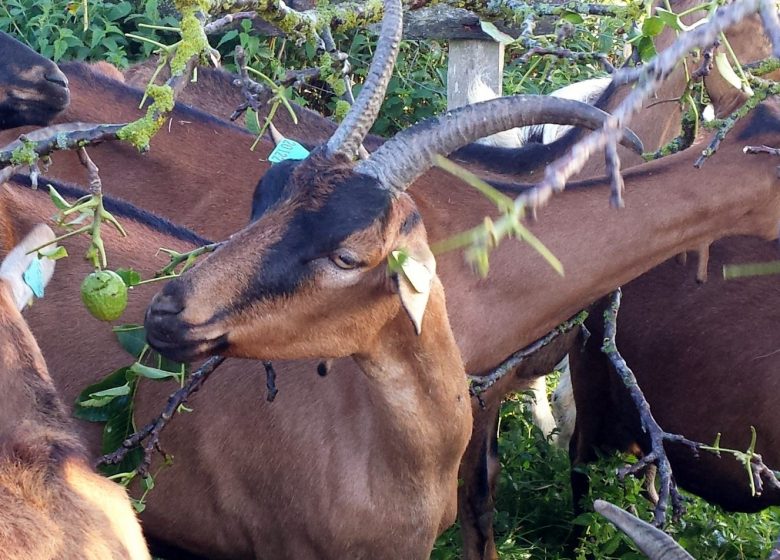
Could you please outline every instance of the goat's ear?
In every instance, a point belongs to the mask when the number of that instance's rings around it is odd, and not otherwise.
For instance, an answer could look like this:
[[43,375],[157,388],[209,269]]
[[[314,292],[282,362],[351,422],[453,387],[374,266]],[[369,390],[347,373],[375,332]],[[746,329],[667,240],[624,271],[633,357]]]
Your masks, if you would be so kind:
[[[56,235],[46,224],[38,224],[8,254],[0,264],[0,279],[7,281],[12,291],[17,308],[21,311],[32,301],[33,296],[43,297],[44,288],[51,278],[54,271],[55,261],[47,258],[38,259],[37,254],[28,254],[28,252],[54,240]],[[47,249],[56,249],[56,244]]]
[[394,251],[393,256],[397,262],[396,272],[399,295],[402,304],[410,318],[418,335],[421,333],[423,319],[430,293],[431,286],[436,272],[436,260],[423,236],[411,246],[402,251]]

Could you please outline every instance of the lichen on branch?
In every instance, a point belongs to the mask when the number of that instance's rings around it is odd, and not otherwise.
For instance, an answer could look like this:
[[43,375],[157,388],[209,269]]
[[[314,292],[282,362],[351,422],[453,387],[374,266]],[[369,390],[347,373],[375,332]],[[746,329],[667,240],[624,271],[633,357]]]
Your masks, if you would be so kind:
[[148,150],[150,140],[158,131],[165,121],[165,115],[174,108],[174,92],[172,86],[150,84],[145,91],[154,102],[148,107],[146,115],[127,125],[118,131],[117,137],[134,145],[138,150],[143,152]]

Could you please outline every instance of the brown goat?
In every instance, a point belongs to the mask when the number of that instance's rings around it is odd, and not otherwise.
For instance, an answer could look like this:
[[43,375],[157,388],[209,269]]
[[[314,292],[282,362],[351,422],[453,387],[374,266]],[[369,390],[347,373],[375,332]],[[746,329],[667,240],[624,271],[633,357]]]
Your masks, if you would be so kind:
[[[207,116],[199,116],[195,110],[174,115],[175,119],[186,118],[188,129],[198,130],[198,134],[176,135],[183,129],[174,128],[174,133],[161,132],[161,144],[155,144],[152,153],[142,156],[122,146],[116,153],[91,149],[93,156],[101,168],[101,175],[108,190],[171,212],[175,209],[182,211],[176,215],[188,223],[203,224],[212,232],[218,231],[222,237],[244,225],[246,214],[230,212],[221,220],[212,220],[209,216],[219,204],[222,197],[231,196],[210,188],[207,176],[201,175],[188,183],[198,204],[182,208],[178,202],[181,196],[176,187],[174,161],[181,161],[182,155],[175,152],[175,147],[186,141],[185,155],[208,150],[211,137],[208,132],[204,132],[211,123]],[[65,65],[74,89],[73,104],[64,118],[78,120],[96,120],[94,94],[116,101],[103,105],[107,115],[97,120],[127,120],[135,110],[117,103],[140,97],[140,93],[129,89],[116,82],[95,74],[93,70],[84,66]],[[238,157],[248,156],[246,160],[225,160],[217,158],[209,168],[215,177],[230,176],[236,197],[254,188],[254,179],[247,173],[239,174],[237,168],[248,165],[250,157],[254,165],[254,157],[249,151],[243,151]],[[82,177],[83,171],[75,158],[68,154],[57,154],[54,158],[60,158],[50,170],[67,176]],[[232,126],[219,124],[220,138],[226,145],[248,144],[252,136]],[[476,212],[489,213],[492,209],[486,201],[467,188],[461,190],[476,206],[472,222],[477,223],[482,215]],[[552,358],[539,357],[544,369],[535,369],[531,363],[524,367],[533,378],[546,371]],[[452,256],[458,274],[471,274],[458,257]],[[230,465],[237,473],[246,472],[251,465],[241,466],[242,459]],[[440,172],[436,172],[442,186],[451,180]],[[491,358],[493,364],[499,362],[506,354],[498,354]],[[454,232],[458,225],[447,220],[449,232]],[[448,198],[450,193],[440,188],[438,196]],[[301,363],[298,367],[308,372],[312,366]],[[227,436],[214,435],[214,439],[225,441]],[[468,472],[463,472],[464,479],[475,478]],[[433,199],[431,207],[441,206]],[[269,151],[265,143],[261,150]],[[472,488],[472,484],[466,484],[463,488]],[[157,247],[149,247],[148,251],[154,251]],[[136,185],[149,186],[137,189]],[[145,259],[140,254],[135,259]],[[350,363],[346,369],[355,368]],[[427,190],[429,185],[419,187]],[[125,113],[117,112],[120,107]]]
[[[326,334],[313,319],[322,315],[331,306],[341,305],[354,310],[355,298],[344,294],[344,286],[352,286],[359,295],[371,284],[377,260],[360,254],[367,249],[352,238],[373,230],[383,213],[391,214],[396,200],[368,202],[374,189],[401,191],[426,169],[425,153],[437,151],[449,152],[457,147],[463,132],[454,122],[461,116],[473,125],[484,106],[448,114],[446,133],[427,123],[406,132],[396,140],[383,145],[367,162],[358,164],[352,173],[337,162],[339,141],[330,140],[325,149],[300,164],[279,165],[264,176],[259,190],[262,212],[257,223],[232,237],[229,242],[181,279],[170,283],[151,305],[146,322],[150,343],[166,355],[187,359],[223,351],[236,356],[267,358],[308,356],[313,352],[327,356],[352,354],[373,343],[372,338],[358,337],[354,323],[346,323]],[[277,317],[282,299],[295,309],[286,322]],[[774,200],[768,230],[774,234],[777,208]],[[672,219],[665,222],[666,233],[680,225]],[[669,162],[653,170],[663,177]],[[535,321],[544,316],[541,310],[531,310]],[[489,125],[472,135],[492,132]],[[421,320],[410,312],[419,331]],[[774,183],[771,173],[762,180]],[[624,233],[613,238],[632,239]],[[285,346],[279,337],[293,341]],[[347,224],[346,216],[352,216],[353,224]],[[583,269],[596,264],[590,259]]]
[[[50,378],[41,352],[19,311],[33,295],[21,275],[37,257],[24,254],[55,237],[47,226],[39,225],[9,254],[0,266],[0,380],[2,399],[0,410],[0,501],[0,547],[5,560],[103,560],[107,559],[146,560],[150,558],[139,525],[124,489],[92,471],[89,467],[83,447]],[[44,286],[54,268],[53,261],[44,260],[41,265]]]
[[[780,469],[780,438],[771,397],[780,389],[775,357],[780,344],[777,328],[780,310],[776,304],[780,291],[777,278],[769,276],[727,281],[719,277],[722,264],[778,259],[777,247],[756,238],[733,238],[716,243],[710,248],[709,265],[712,274],[707,283],[695,285],[696,268],[669,261],[626,285],[618,320],[618,348],[638,379],[657,421],[664,429],[710,445],[721,432],[721,445],[726,448],[746,450],[751,438],[750,426],[757,428],[756,450],[770,468]],[[648,452],[648,442],[626,390],[596,348],[591,349],[581,370],[572,370],[572,383],[578,416],[571,446],[574,465],[595,460],[595,449]],[[667,448],[676,481],[686,489],[729,511],[756,511],[780,503],[780,492],[768,484],[761,495],[752,496],[746,469],[729,454],[699,453],[698,459],[691,449],[672,443]],[[588,346],[600,346],[603,330],[600,313],[594,313]],[[587,479],[574,470],[571,475],[576,499],[587,491]],[[728,331],[724,324],[723,318],[728,316]]]
[[[344,360],[335,362],[330,376],[318,381],[313,362],[288,369],[288,364],[277,363],[279,395],[272,405],[263,401],[262,395],[248,390],[262,374],[262,365],[229,360],[196,401],[196,411],[183,422],[174,422],[165,434],[165,446],[177,459],[173,468],[161,474],[144,513],[145,526],[152,536],[213,558],[245,558],[281,555],[302,535],[309,535],[318,522],[335,514],[333,502],[350,485],[350,476],[339,469],[361,455],[380,437],[366,427],[375,425],[374,406],[366,377]],[[494,269],[499,270],[499,260],[510,261],[523,279],[506,284],[527,287],[527,295],[517,301],[546,302],[547,307],[518,314],[518,332],[529,332],[524,344],[592,299],[640,272],[644,258],[656,262],[721,231],[754,231],[763,221],[744,218],[743,196],[751,200],[757,216],[774,212],[774,164],[756,159],[756,169],[765,169],[766,179],[757,179],[740,190],[728,186],[738,172],[718,164],[728,151],[727,144],[703,171],[713,184],[686,184],[679,189],[677,176],[687,176],[689,153],[650,166],[659,176],[629,177],[630,207],[619,213],[606,208],[606,188],[576,189],[554,201],[533,229],[551,244],[569,272],[567,279],[556,279],[527,248],[507,243],[494,254]],[[93,379],[94,371],[109,372],[128,363],[109,330],[87,315],[74,288],[89,269],[88,263],[74,257],[63,261],[48,294],[32,311],[29,319],[68,403]],[[111,203],[107,208],[121,219],[130,236],[125,241],[106,231],[105,242],[114,262],[132,266],[147,276],[165,262],[153,253],[160,246],[186,251],[204,241],[168,226],[168,234],[150,227],[148,218]],[[9,184],[1,191],[0,242],[6,249],[17,241],[6,236],[29,229],[31,221],[43,221],[52,213],[46,195]],[[170,389],[163,384],[149,383],[138,393],[138,424],[156,414]],[[456,286],[450,273],[447,288],[452,296],[472,292],[476,298],[497,288],[497,280],[478,281],[464,276]],[[153,287],[148,285],[135,288],[126,316],[127,321],[139,320]],[[68,317],[73,331],[95,343],[85,346],[70,345],[55,317]],[[439,257],[438,272],[462,266],[459,254]],[[72,238],[65,243],[71,255],[84,253],[86,241]],[[602,227],[570,234],[571,223],[589,224],[592,216]],[[91,452],[99,453],[99,429],[88,427]],[[706,209],[706,223],[691,223],[698,202]],[[640,254],[630,238],[654,240],[663,247],[643,245]],[[648,216],[640,209],[661,204],[668,213]],[[224,410],[225,403],[230,403],[231,415],[216,421],[215,411]],[[464,322],[466,309],[452,308],[449,314]],[[487,203],[476,194],[472,197],[478,211],[484,211]],[[547,317],[548,325],[537,325],[536,315]],[[322,494],[324,488],[334,488],[330,499]],[[390,520],[380,517],[375,522],[387,526]],[[587,255],[603,254],[598,263]],[[766,136],[756,136],[755,141],[770,141]],[[769,218],[763,234],[770,235]],[[236,441],[253,442],[246,448]],[[294,502],[295,508],[277,506]],[[393,510],[382,510],[392,519]],[[63,185],[57,190],[70,194]]]
[[[453,189],[453,190],[449,192],[445,192],[442,189],[442,196],[443,198],[441,204],[437,203],[436,199],[436,195],[433,195],[429,204],[429,205],[433,207],[438,206],[440,207],[446,204],[451,204],[449,200],[458,193],[457,189]],[[484,213],[487,209],[487,206],[484,202],[479,200],[479,196],[475,194],[472,198],[475,200],[476,206],[477,211],[475,211],[474,224],[478,221],[479,217],[478,215],[480,211]],[[140,173],[146,171],[144,166],[133,165],[129,165],[125,161],[124,168],[124,175],[121,176],[126,176],[130,173]],[[152,189],[144,189],[137,192],[136,195],[139,199],[144,196],[157,196]],[[459,224],[455,224],[451,222],[451,217],[441,216],[445,223],[451,224],[448,231],[450,232],[455,231],[456,227],[459,229],[462,226]],[[175,191],[171,190],[165,191],[164,188],[160,188],[158,187],[156,191],[164,193],[171,193],[167,195],[166,203],[170,205],[171,196],[176,197]],[[459,257],[453,256],[452,261],[456,270],[460,267],[462,271],[462,264]],[[506,308],[505,301],[502,301],[498,296],[494,298],[493,297],[487,298],[493,301],[502,306],[502,309]],[[224,227],[224,223],[230,220],[231,218],[235,220],[235,217],[228,215],[225,220],[213,221],[220,227]],[[489,359],[493,361],[489,365],[493,365],[506,354],[497,354]],[[449,186],[452,182],[449,178],[439,175],[439,177],[442,177],[441,184]],[[127,183],[123,183],[119,186],[122,188],[132,187],[133,183],[132,181],[128,180]],[[425,222],[429,225],[429,229],[431,223],[429,218],[426,214],[425,210],[421,208],[422,213],[423,211]],[[421,190],[431,188],[427,186],[421,186],[419,187],[415,187],[412,192],[417,192],[418,188]],[[481,343],[481,339],[477,339],[474,343],[474,346],[478,345],[485,346]],[[460,305],[456,305],[455,308],[458,309],[463,309],[465,313],[466,307]],[[517,262],[517,258],[509,258],[506,260],[515,263]],[[162,184],[162,187],[169,187],[175,183],[170,183],[167,185]],[[470,200],[469,195],[464,196],[464,200]],[[238,464],[236,464],[236,472],[240,472]],[[210,427],[208,428],[204,427],[204,430],[214,430]],[[516,349],[517,343],[515,345],[508,348]],[[247,181],[247,177],[240,177],[245,181]],[[236,187],[236,192],[240,192],[240,188]],[[214,164],[215,166],[221,162],[215,161]],[[489,350],[486,348],[480,348],[480,350]],[[447,283],[446,276],[444,279],[446,285]],[[123,119],[111,119],[114,120],[125,120]],[[442,233],[442,237],[447,234]],[[494,272],[496,267],[494,262]],[[305,402],[301,405],[305,407]],[[143,167],[145,169],[136,169]],[[80,173],[80,169],[76,171]],[[159,185],[162,183],[157,183],[155,184]],[[479,294],[475,293],[475,297]],[[507,317],[508,319],[512,319],[511,317]],[[180,525],[183,521],[179,521]],[[338,378],[334,376],[335,379],[339,379]],[[164,134],[165,130],[161,133]],[[129,188],[127,192],[130,192]],[[452,293],[451,289],[449,293]],[[176,207],[174,206],[168,206],[171,207]],[[461,274],[460,270],[458,273]],[[205,137],[208,139],[208,136]],[[460,187],[461,189],[464,187]],[[310,370],[306,370],[307,372]],[[240,460],[244,460],[243,458]],[[457,329],[456,334],[457,336]]]
[[0,60],[4,61],[0,67],[0,129],[4,129],[27,125],[46,125],[69,104],[68,80],[55,64],[4,32],[0,32]]

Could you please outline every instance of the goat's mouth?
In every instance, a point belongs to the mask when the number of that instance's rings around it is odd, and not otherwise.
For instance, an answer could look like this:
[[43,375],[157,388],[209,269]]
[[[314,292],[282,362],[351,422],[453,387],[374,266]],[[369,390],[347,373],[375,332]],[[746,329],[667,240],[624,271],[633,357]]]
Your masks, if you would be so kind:
[[207,339],[195,340],[173,336],[169,332],[156,329],[146,324],[146,335],[148,344],[163,356],[174,361],[184,363],[191,363],[220,353],[228,346],[227,337],[223,335],[214,339]]
[[155,309],[154,303],[147,311],[145,322],[146,337],[149,345],[155,350],[165,357],[178,362],[187,363],[197,361],[222,352],[228,345],[227,334],[216,334],[214,329],[206,326],[201,327],[185,324],[178,315],[164,310]]

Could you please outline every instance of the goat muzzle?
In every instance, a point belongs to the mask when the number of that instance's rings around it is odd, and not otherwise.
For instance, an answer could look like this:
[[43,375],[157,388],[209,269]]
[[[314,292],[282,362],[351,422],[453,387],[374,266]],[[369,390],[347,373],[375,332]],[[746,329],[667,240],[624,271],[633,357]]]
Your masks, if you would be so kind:
[[165,357],[178,362],[189,363],[212,355],[227,347],[226,336],[222,335],[212,338],[203,338],[198,335],[198,326],[191,325],[184,321],[181,316],[184,306],[176,291],[166,289],[156,295],[147,310],[144,323],[148,345]]

